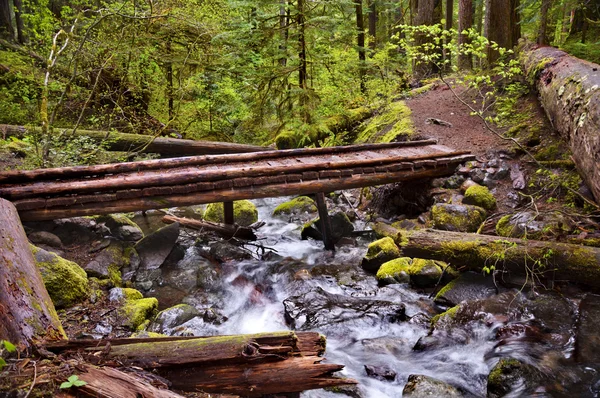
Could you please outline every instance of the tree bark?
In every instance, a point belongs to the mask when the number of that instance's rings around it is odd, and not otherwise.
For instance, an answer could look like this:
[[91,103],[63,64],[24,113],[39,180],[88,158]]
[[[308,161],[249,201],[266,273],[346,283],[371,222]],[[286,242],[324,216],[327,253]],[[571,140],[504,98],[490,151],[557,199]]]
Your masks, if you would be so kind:
[[[98,143],[102,143],[107,150],[114,151],[154,153],[169,157],[211,154],[218,154],[252,152],[264,151],[266,148],[257,146],[232,143],[209,141],[200,141],[160,137],[156,137],[145,135],[103,131],[89,130],[78,130],[73,134],[76,136],[84,136],[89,137]],[[40,130],[37,128],[30,128],[22,126],[6,125],[0,125],[0,133],[3,137],[14,136],[20,138]],[[70,130],[66,135],[72,134]]]
[[0,37],[3,37],[9,40],[14,40],[14,28],[12,22],[12,16],[10,4],[10,0],[0,0]]
[[377,41],[377,20],[378,22],[376,0],[368,0],[368,24],[369,46],[370,50],[374,51],[376,49]]
[[23,12],[23,7],[22,0],[13,0],[14,5],[15,9],[15,19],[17,31],[17,41],[21,44],[25,44],[26,39],[24,29],[24,25],[22,16]]
[[548,12],[551,6],[552,0],[542,0],[541,8],[540,13],[540,23],[537,40],[537,44],[544,45],[548,44],[547,32],[548,18]]
[[362,0],[354,0],[357,34],[357,46],[359,63],[358,68],[360,84],[360,89],[362,93],[366,92],[365,82],[366,74],[366,59],[365,36],[365,31],[363,9],[363,5]]
[[[436,24],[440,22],[442,13],[441,7],[442,3],[441,0],[419,0],[418,3],[417,14],[413,25],[424,25],[428,26]],[[419,80],[439,71],[439,66],[432,62],[424,62],[415,62],[413,68],[413,72]],[[424,46],[432,40],[426,34],[420,33],[415,34],[415,44],[418,46]],[[433,49],[431,50],[423,48],[422,51],[428,53],[439,51],[441,52],[441,48]]]
[[7,340],[23,349],[27,349],[33,345],[46,341],[66,338],[53,304],[44,285],[40,272],[34,260],[32,252],[15,207],[7,201],[0,198],[0,340]]
[[458,43],[459,48],[458,59],[458,67],[463,70],[472,69],[473,65],[472,60],[472,55],[464,52],[464,46],[470,44],[470,39],[468,35],[461,32],[472,28],[473,20],[473,0],[459,0]]
[[[454,0],[445,0],[445,29],[448,30],[452,29],[453,25],[454,7]],[[444,49],[444,60],[447,62],[444,67],[448,70],[450,70],[452,57],[452,54],[449,49]]]
[[332,373],[343,369],[342,365],[321,363],[325,347],[325,337],[315,332],[296,332],[288,331],[250,335],[180,338],[128,339],[76,341],[52,345],[46,348],[55,352],[77,349],[85,357],[100,358],[108,363],[116,361],[127,366],[135,366],[152,371],[172,382],[172,388],[184,391],[202,391],[210,393],[226,393],[244,396],[261,396],[266,394],[289,393],[311,389],[356,384],[356,380],[333,377]]
[[435,230],[400,231],[396,240],[404,256],[445,261],[458,268],[463,267],[467,270],[481,271],[486,267],[518,274],[527,274],[533,272],[539,277],[575,282],[594,287],[600,287],[600,248],[562,243],[519,239],[485,235]]
[[600,86],[600,65],[573,57],[564,52],[552,47],[545,47],[529,46],[524,49],[524,64],[529,76],[534,80],[542,104],[549,118],[555,127],[569,144],[577,168],[584,181],[592,191],[596,201],[600,201],[600,91],[596,89]]
[[[484,34],[487,39],[496,43],[502,48],[511,49],[513,46],[513,34],[514,14],[511,8],[513,5],[513,0],[486,0],[486,14],[485,19]],[[487,53],[487,62],[490,66],[495,63],[499,57],[499,52],[489,47]]]

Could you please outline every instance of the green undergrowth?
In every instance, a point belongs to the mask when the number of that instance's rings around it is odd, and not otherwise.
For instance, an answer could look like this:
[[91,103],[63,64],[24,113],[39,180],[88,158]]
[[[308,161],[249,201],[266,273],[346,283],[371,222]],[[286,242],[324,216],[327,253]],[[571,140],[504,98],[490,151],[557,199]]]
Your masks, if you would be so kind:
[[391,102],[386,108],[379,111],[379,113],[366,121],[358,129],[358,133],[354,143],[385,143],[400,140],[410,139],[414,132],[414,127],[411,118],[411,110],[404,101]]

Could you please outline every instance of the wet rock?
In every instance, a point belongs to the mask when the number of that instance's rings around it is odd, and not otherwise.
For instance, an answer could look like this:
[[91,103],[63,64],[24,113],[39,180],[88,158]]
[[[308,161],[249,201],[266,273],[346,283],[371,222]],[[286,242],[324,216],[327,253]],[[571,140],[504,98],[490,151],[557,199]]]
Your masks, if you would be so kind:
[[462,397],[463,395],[454,387],[440,380],[428,376],[420,375],[410,375],[402,393],[402,397],[420,398],[443,397]]
[[392,238],[386,237],[373,242],[369,244],[366,256],[362,259],[362,266],[367,272],[376,273],[381,265],[396,258],[400,257],[401,254],[399,249]]
[[252,258],[251,254],[246,250],[242,247],[235,245],[225,241],[218,241],[212,243],[210,247],[209,252],[210,256],[219,262],[238,261],[246,260]]
[[335,394],[339,394],[341,398],[342,397],[359,398],[368,398],[363,394],[358,386],[354,385],[341,385],[343,386],[330,387],[324,388],[324,390]]
[[555,213],[537,214],[533,212],[518,212],[518,213],[506,215],[499,220],[496,225],[496,233],[501,236],[519,238],[540,239],[546,237],[554,237],[558,235],[563,235],[569,233],[572,229],[568,220],[559,213]]
[[486,212],[482,207],[467,205],[445,204],[436,204],[431,209],[431,215],[433,222],[434,228],[451,231],[464,232],[475,232],[486,218]]
[[44,284],[54,304],[57,308],[66,307],[70,306],[87,298],[89,294],[89,287],[86,273],[78,264],[60,257],[55,254],[31,245],[31,248],[36,264],[40,270]]
[[174,223],[160,229],[144,238],[135,245],[135,249],[140,258],[140,268],[150,270],[159,268],[163,263],[175,245],[176,242],[179,235],[179,223]]
[[99,251],[89,263],[84,266],[84,268],[89,275],[101,279],[109,279],[114,286],[120,286],[122,282],[121,268],[128,266],[133,249],[124,247],[118,242],[113,241],[109,246]]
[[200,315],[200,313],[196,308],[186,304],[180,304],[161,311],[147,329],[152,332],[161,333],[169,335],[171,330],[183,324],[193,318]]
[[309,197],[305,196],[301,196],[288,201],[283,203],[279,205],[275,208],[273,212],[273,216],[297,216],[303,214],[312,214],[317,212],[317,208],[314,200]]
[[[241,200],[237,201],[234,201],[233,210],[235,223],[241,226],[248,226],[258,221],[258,211],[255,205],[248,200]],[[207,206],[203,217],[208,221],[219,223],[224,223],[224,208],[223,203],[212,203]]]
[[372,325],[379,322],[398,322],[406,319],[404,304],[381,300],[373,300],[329,293],[319,287],[304,294],[284,299],[285,318],[290,327],[297,330],[308,330],[325,326],[336,325],[343,322],[349,322],[354,325],[359,324]]
[[579,308],[579,316],[576,335],[575,352],[575,357],[579,362],[588,363],[598,363],[600,356],[600,295],[587,294],[581,302]]
[[550,333],[554,343],[561,345],[567,344],[571,336],[570,335],[574,325],[575,312],[568,300],[556,293],[550,292],[544,292],[526,303],[527,311],[533,315],[536,320],[546,332]]
[[364,365],[367,376],[383,381],[394,381],[397,375],[395,371],[386,366]]
[[513,358],[502,358],[494,367],[488,376],[487,393],[487,398],[498,398],[508,396],[530,396],[534,391],[538,384],[540,379],[538,371],[532,366],[523,363]]
[[145,322],[153,317],[157,310],[159,301],[155,298],[143,298],[142,293],[137,290],[129,288],[117,288],[109,290],[109,301],[121,303],[118,311],[119,319],[121,326],[134,330]]
[[473,300],[477,300],[497,294],[497,289],[491,276],[484,276],[480,274],[472,272],[462,273],[457,279],[450,282],[439,291],[435,297],[434,301],[439,304],[443,305],[452,306],[456,305],[464,301]]
[[112,215],[102,216],[97,219],[97,222],[105,224],[109,229],[112,236],[120,240],[126,241],[135,242],[143,238],[144,234],[139,226],[125,215],[123,214],[110,214]]
[[465,192],[464,197],[462,201],[463,204],[473,205],[481,207],[487,210],[493,210],[496,206],[496,200],[494,196],[487,187],[474,185],[468,188]]
[[448,265],[440,261],[422,259],[416,258],[412,259],[407,257],[401,257],[385,263],[380,267],[376,275],[377,279],[381,284],[400,283],[405,283],[410,281],[414,286],[421,287],[426,287],[435,286],[442,276],[444,270]]
[[482,169],[476,168],[472,170],[469,173],[470,179],[479,184],[483,183],[486,173]]
[[[354,230],[354,226],[345,213],[340,211],[338,211],[329,215],[332,231],[332,237],[334,242],[337,243],[342,237],[346,237],[351,235]],[[315,224],[316,228],[321,232],[321,223],[317,221]]]
[[381,286],[395,283],[408,283],[410,280],[409,270],[411,266],[412,259],[408,257],[402,257],[386,262],[380,266],[376,274],[376,277]]
[[61,248],[63,244],[59,237],[52,233],[45,231],[36,231],[29,234],[28,237],[31,242],[38,245],[46,245],[55,248]]

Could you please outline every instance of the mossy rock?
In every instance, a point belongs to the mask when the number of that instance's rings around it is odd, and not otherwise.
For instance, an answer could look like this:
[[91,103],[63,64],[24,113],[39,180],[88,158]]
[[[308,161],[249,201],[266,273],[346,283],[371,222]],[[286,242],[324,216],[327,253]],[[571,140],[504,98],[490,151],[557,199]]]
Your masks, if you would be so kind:
[[523,363],[516,359],[512,358],[501,358],[491,371],[488,376],[487,393],[487,397],[492,398],[498,398],[503,397],[514,391],[519,391],[521,396],[529,396],[534,391],[541,379],[541,375],[533,366]]
[[283,203],[279,205],[275,208],[273,212],[273,216],[292,215],[303,213],[313,213],[317,212],[317,208],[314,200],[309,197],[305,196],[301,196],[288,201]]
[[466,190],[462,203],[465,204],[478,206],[487,210],[493,210],[496,206],[496,200],[494,196],[487,187],[478,185],[473,185]]
[[358,135],[354,143],[386,143],[395,141],[401,138],[408,138],[414,134],[414,128],[411,117],[411,111],[404,101],[397,101],[390,104],[377,115],[367,120],[360,126]]
[[482,299],[495,295],[498,292],[493,279],[491,276],[487,276],[472,272],[467,272],[462,274],[457,278],[446,284],[435,296],[434,301],[439,304],[453,306],[465,301],[470,301]]
[[436,204],[431,209],[431,215],[434,228],[444,230],[462,232],[476,232],[480,226],[485,220],[487,215],[486,211],[481,207],[469,205],[443,204]]
[[[241,226],[248,226],[258,221],[258,211],[255,205],[248,200],[234,201],[233,212],[234,210],[234,222]],[[204,216],[205,220],[220,223],[224,223],[224,208],[223,203],[211,203],[206,208]]]
[[405,397],[421,398],[426,397],[463,397],[464,395],[456,388],[440,380],[427,376],[410,374],[407,382],[403,389],[402,396]]
[[155,298],[143,298],[142,293],[135,289],[127,288],[113,288],[109,294],[109,300],[114,302],[116,301],[121,303],[121,307],[118,311],[119,315],[123,320],[122,325],[132,330],[136,330],[141,325],[149,319],[153,318],[157,311],[158,307],[158,300]]
[[111,215],[102,216],[97,219],[98,222],[102,222],[110,229],[112,236],[113,236],[120,240],[136,242],[144,237],[143,232],[139,226],[124,214],[109,214]]
[[200,312],[194,307],[187,304],[179,304],[159,312],[155,319],[150,325],[148,329],[150,332],[169,333],[174,328],[183,324],[193,318],[200,315]]
[[278,149],[292,149],[299,148],[303,137],[302,135],[294,131],[288,131],[284,131],[276,136],[275,140],[275,144]]
[[506,215],[499,220],[496,225],[496,232],[499,236],[519,238],[540,239],[565,235],[569,234],[572,229],[569,221],[559,213],[550,213],[539,215],[533,212],[518,212],[518,213]]
[[401,283],[410,281],[415,287],[429,287],[434,286],[439,282],[443,275],[447,275],[450,280],[455,273],[455,271],[448,269],[449,272],[444,273],[444,269],[447,269],[448,265],[444,262],[433,260],[416,258],[412,259],[408,257],[401,257],[382,264],[377,273],[377,278],[380,283],[385,284],[398,282]]
[[376,273],[381,265],[396,258],[400,257],[401,253],[399,248],[396,245],[393,239],[389,237],[386,237],[370,243],[366,254],[362,261],[362,266],[367,272]]
[[86,272],[77,264],[73,262],[60,257],[54,253],[44,250],[32,245],[30,245],[36,264],[40,270],[44,284],[56,308],[67,307],[82,301],[88,297],[89,293],[89,286]]
[[376,236],[379,238],[389,237],[395,240],[397,240],[399,229],[393,226],[383,222],[375,222],[370,224],[371,229],[375,232]]

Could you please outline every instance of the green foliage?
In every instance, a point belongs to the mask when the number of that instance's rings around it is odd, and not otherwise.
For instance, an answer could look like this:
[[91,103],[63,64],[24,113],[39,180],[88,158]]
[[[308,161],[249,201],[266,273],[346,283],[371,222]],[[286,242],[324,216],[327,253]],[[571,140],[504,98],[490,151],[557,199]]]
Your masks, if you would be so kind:
[[89,383],[79,379],[77,375],[72,375],[68,377],[67,381],[66,381],[62,383],[61,382],[60,389],[68,389],[74,387],[80,387],[85,385]]

